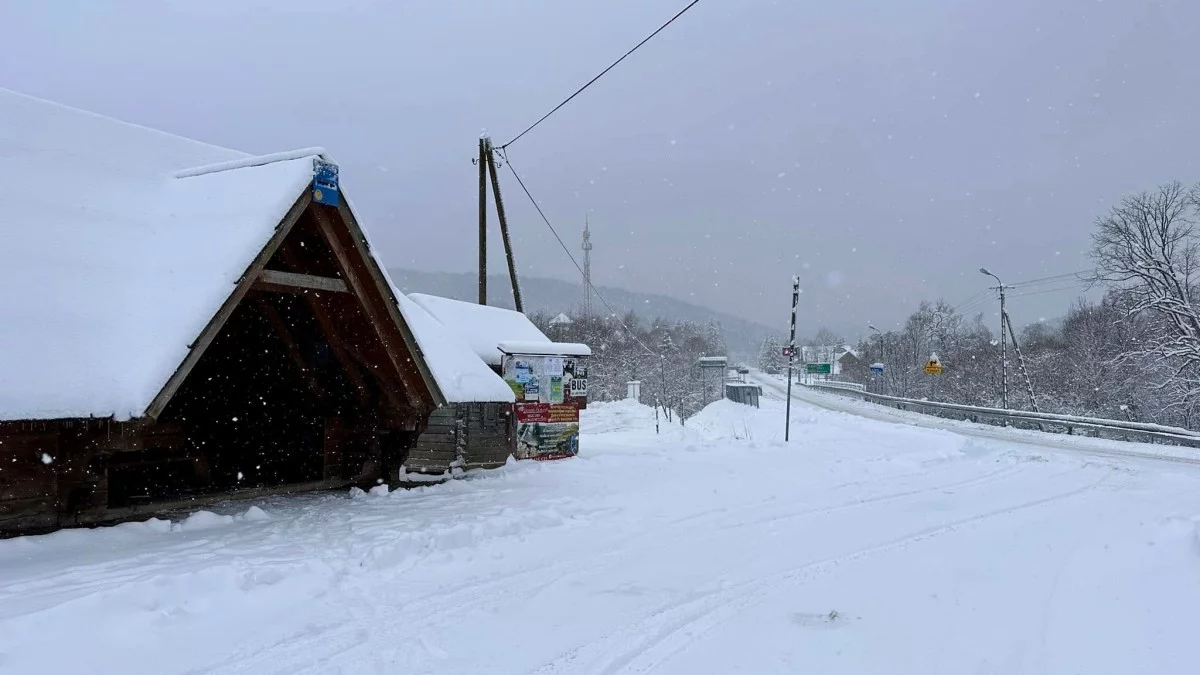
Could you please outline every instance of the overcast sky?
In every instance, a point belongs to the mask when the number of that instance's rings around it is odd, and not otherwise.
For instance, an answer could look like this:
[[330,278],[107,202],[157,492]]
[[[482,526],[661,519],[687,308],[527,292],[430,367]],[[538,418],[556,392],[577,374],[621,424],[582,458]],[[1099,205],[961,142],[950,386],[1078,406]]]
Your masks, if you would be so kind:
[[[977,269],[984,264],[1010,282],[1085,269],[1092,221],[1123,194],[1175,179],[1196,182],[1200,143],[1200,3],[1195,0],[844,0],[704,0],[674,25],[509,150],[511,159],[562,235],[576,251],[585,213],[592,220],[595,282],[672,295],[774,325],[786,324],[792,273],[802,278],[801,333],[828,324],[855,337],[869,321],[883,327],[907,317],[921,298],[961,301],[988,285]],[[0,86],[255,154],[321,144],[340,163],[345,187],[390,266],[467,271],[475,266],[476,172],[470,161],[483,130],[504,143],[682,7],[684,0],[196,1],[0,0]],[[525,274],[573,279],[574,269],[504,168],[502,172],[519,265]],[[1076,291],[1014,298],[1013,318],[1023,323],[1061,313]],[[493,271],[502,270],[498,232],[493,231]]]

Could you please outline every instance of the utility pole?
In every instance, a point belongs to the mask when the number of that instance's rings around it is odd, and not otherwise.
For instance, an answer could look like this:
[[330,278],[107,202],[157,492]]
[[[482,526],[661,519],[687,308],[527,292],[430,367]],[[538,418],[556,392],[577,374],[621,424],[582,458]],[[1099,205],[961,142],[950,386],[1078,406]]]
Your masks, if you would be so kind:
[[1034,393],[1028,371],[1014,331],[1013,330],[1010,317],[1004,313],[1004,319],[1007,325],[1009,334],[1014,344],[1014,350],[1018,358],[1019,365],[1027,387],[1027,391],[1033,412],[1040,412]]
[[886,379],[890,370],[888,363],[888,346],[885,334],[872,324],[868,324],[868,328],[879,336],[881,350],[884,367],[884,371],[881,375],[880,380],[884,394],[890,394],[890,388]]
[[1000,329],[1001,351],[1001,368],[1002,384],[1001,388],[1002,400],[1002,407],[1009,410],[1008,397],[1007,372],[1006,347],[1006,319],[1005,296],[1005,287],[999,277],[992,273],[986,268],[980,268],[980,272],[985,275],[993,277],[997,280],[1000,300]]
[[785,443],[790,439],[790,414],[793,371],[793,365],[795,350],[796,321],[799,291],[799,276],[793,276],[792,281],[793,290],[792,297],[789,346],[787,377],[788,382],[785,418]]
[[480,140],[479,163],[479,261],[478,302],[483,305],[487,305],[487,236],[486,231],[487,209],[487,177],[490,172],[492,189],[495,201],[513,294],[515,308],[519,312],[523,312],[523,305],[507,221],[497,176],[494,148],[489,137],[485,135]]
[[487,164],[491,176],[491,180],[501,232],[514,299],[514,305],[517,312],[523,313],[523,304],[507,222],[499,185],[493,148],[491,144],[490,138],[485,138],[487,153]]
[[485,136],[480,138],[478,163],[479,171],[479,208],[478,212],[479,226],[478,236],[479,240],[478,247],[478,304],[487,305],[487,230],[486,226],[487,216],[487,194],[486,190],[487,176],[487,156],[489,144],[489,138]]

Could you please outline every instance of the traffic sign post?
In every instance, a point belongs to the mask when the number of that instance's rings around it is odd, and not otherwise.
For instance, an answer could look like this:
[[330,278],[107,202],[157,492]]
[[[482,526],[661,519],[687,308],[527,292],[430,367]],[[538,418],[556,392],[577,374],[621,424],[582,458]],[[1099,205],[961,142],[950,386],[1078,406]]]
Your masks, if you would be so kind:
[[786,347],[788,360],[787,381],[787,399],[785,409],[785,443],[790,439],[790,413],[793,367],[793,363],[795,352],[796,319],[799,293],[799,276],[792,276],[792,298],[789,345]]
[[931,375],[938,375],[942,373],[944,369],[937,356],[936,353],[932,353],[924,368],[924,373]]

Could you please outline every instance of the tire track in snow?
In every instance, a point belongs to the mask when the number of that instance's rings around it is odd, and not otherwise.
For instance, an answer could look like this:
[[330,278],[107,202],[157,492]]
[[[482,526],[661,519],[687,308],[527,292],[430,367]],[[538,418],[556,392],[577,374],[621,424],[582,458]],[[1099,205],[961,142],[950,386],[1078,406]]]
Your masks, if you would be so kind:
[[[404,608],[386,617],[385,621],[373,621],[372,633],[378,633],[380,625],[389,624],[435,626],[461,612],[465,605],[480,609],[512,602],[514,597],[532,599],[552,585],[573,578],[591,575],[644,553],[644,548],[633,544],[646,539],[653,539],[663,546],[664,532],[659,524],[653,524],[641,532],[618,540],[602,553],[588,552],[565,562],[572,572],[548,583],[544,569],[527,569],[468,582],[452,590],[438,590],[403,599]],[[228,668],[230,672],[279,673],[324,672],[330,661],[359,648],[367,648],[361,635],[363,615],[359,614],[321,626],[309,626],[271,641],[247,646],[220,663],[197,672],[206,672]],[[853,499],[827,506],[749,521],[750,525],[821,515],[949,490],[980,487],[1024,471],[1028,465],[1021,463],[948,482],[942,482],[922,488]],[[720,538],[725,532],[738,527],[734,524],[713,528],[710,522],[701,521],[693,528],[672,532],[671,542],[692,541]],[[291,656],[297,640],[321,643],[318,652],[309,651],[300,659]],[[759,512],[762,503],[749,503],[731,513],[726,509],[713,509],[706,513],[725,512],[735,519],[738,513]],[[889,476],[882,480],[901,479],[923,471]],[[698,520],[693,517],[665,523],[666,526]],[[843,483],[838,488],[851,487],[856,483]],[[666,613],[677,605],[660,611]]]
[[718,530],[739,529],[748,525],[759,525],[812,516],[826,515],[863,506],[873,505],[936,492],[977,487],[1001,480],[1011,475],[1023,472],[1023,464],[1009,466],[980,475],[958,481],[905,491],[862,498],[831,506],[821,507],[795,512],[771,515],[748,521],[740,521],[719,527]]
[[1075,497],[1095,489],[1110,477],[1106,474],[1095,481],[1071,490],[931,526],[848,553],[817,561],[761,579],[756,579],[670,603],[656,610],[649,616],[607,635],[596,642],[573,649],[530,673],[536,675],[584,671],[604,675],[626,675],[649,672],[687,648],[724,623],[765,600],[771,591],[786,584],[803,584],[833,571],[842,565],[884,552],[906,548],[915,543],[945,535],[996,518],[1018,513]]

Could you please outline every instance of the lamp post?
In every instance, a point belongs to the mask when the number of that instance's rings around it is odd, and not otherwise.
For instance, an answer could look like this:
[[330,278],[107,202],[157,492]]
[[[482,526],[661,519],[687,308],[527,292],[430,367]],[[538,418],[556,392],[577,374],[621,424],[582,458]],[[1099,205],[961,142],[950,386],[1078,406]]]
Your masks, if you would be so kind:
[[1002,406],[1005,410],[1009,408],[1008,401],[1006,350],[1007,345],[1005,323],[1005,287],[999,277],[992,273],[986,267],[981,267],[979,271],[983,274],[996,279],[1000,297],[1000,336],[1001,344]]
[[887,341],[883,333],[876,327],[872,324],[868,324],[869,329],[879,335],[882,357],[885,368],[881,380],[885,394],[890,393],[890,387],[888,387],[886,366],[888,362],[888,354]]

